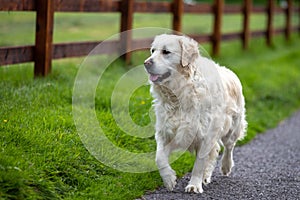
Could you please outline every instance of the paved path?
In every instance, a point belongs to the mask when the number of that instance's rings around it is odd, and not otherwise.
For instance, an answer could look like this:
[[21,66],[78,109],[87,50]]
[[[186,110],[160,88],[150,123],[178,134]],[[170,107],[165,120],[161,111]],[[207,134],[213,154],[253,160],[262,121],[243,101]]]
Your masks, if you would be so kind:
[[200,199],[248,199],[253,199],[258,200],[262,199],[279,200],[285,199],[290,200],[300,199],[300,110],[290,118],[280,124],[277,128],[270,130],[263,134],[259,134],[252,142],[244,146],[235,148],[234,154],[235,166],[232,173],[229,177],[222,176],[219,169],[219,163],[215,170],[212,178],[212,182],[207,186],[203,187],[205,193],[199,194],[188,194],[184,193],[184,188],[187,184],[190,177],[190,173],[178,181],[178,184],[173,192],[168,192],[165,188],[161,188],[156,191],[145,195],[140,199],[155,200],[179,200],[183,199],[187,200]]

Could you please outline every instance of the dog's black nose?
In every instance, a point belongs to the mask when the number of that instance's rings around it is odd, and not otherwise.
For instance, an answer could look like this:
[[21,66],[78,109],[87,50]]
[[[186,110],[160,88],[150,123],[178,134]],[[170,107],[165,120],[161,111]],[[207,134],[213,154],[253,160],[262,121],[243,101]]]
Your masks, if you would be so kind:
[[152,64],[153,66],[153,60],[151,59],[149,59],[144,62],[144,66],[148,69],[151,68]]

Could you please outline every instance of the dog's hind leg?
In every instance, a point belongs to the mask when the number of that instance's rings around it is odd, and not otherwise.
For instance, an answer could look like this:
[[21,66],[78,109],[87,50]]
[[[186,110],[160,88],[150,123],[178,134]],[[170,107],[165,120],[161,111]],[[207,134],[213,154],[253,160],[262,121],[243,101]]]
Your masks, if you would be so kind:
[[226,146],[228,147],[225,146],[222,158],[222,165],[221,170],[223,174],[224,175],[228,176],[231,172],[231,170],[234,165],[233,157],[233,153],[234,145],[230,145],[232,146]]
[[208,156],[208,160],[206,165],[203,177],[203,182],[205,185],[210,183],[211,181],[211,177],[216,164],[216,161],[220,151],[220,146],[217,142],[214,147],[211,150]]
[[231,172],[232,167],[234,166],[233,155],[233,150],[236,143],[238,139],[242,138],[244,134],[244,123],[241,123],[239,119],[238,122],[237,126],[232,126],[236,128],[229,130],[229,131],[225,136],[221,138],[222,141],[224,146],[224,150],[222,158],[222,165],[221,170],[223,174],[224,175],[228,176]]

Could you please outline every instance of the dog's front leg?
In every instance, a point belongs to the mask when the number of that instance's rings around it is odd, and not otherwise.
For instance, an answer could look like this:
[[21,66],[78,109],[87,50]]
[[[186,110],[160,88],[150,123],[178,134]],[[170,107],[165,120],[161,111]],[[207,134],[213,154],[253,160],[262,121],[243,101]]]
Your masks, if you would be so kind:
[[201,193],[203,192],[202,183],[203,176],[205,169],[205,164],[207,161],[207,156],[203,157],[200,157],[199,154],[196,157],[196,158],[192,172],[192,175],[188,185],[186,186],[185,191],[186,192],[190,192]]
[[163,145],[158,145],[156,153],[156,161],[159,171],[161,177],[162,177],[165,187],[170,191],[172,191],[174,188],[176,184],[176,174],[169,164],[169,156],[171,152],[171,149],[167,146],[168,147],[161,146]]

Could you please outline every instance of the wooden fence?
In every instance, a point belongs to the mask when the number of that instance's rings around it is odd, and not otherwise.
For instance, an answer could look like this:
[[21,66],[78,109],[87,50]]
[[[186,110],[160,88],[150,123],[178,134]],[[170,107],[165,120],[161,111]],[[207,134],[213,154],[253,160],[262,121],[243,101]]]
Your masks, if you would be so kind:
[[[0,47],[0,66],[34,61],[34,72],[35,76],[44,76],[50,73],[52,59],[85,56],[102,41],[92,42],[83,42],[63,43],[53,44],[53,40],[54,12],[117,12],[121,13],[120,33],[133,28],[134,13],[172,13],[173,30],[181,32],[182,28],[182,18],[184,13],[203,14],[211,13],[214,17],[214,24],[212,34],[200,35],[189,35],[199,42],[211,42],[214,56],[220,54],[220,45],[223,40],[241,39],[244,48],[247,49],[251,37],[258,37],[265,36],[267,45],[271,45],[274,34],[283,33],[288,40],[292,31],[300,31],[300,24],[296,27],[292,26],[291,18],[293,12],[299,13],[299,7],[293,0],[286,0],[287,4],[286,8],[282,8],[276,5],[276,0],[268,0],[266,6],[254,6],[251,0],[244,0],[243,5],[225,5],[223,0],[214,0],[213,4],[204,3],[192,5],[184,4],[183,0],[173,0],[173,2],[151,2],[128,0],[112,1],[114,0],[14,0],[0,0],[0,11],[32,11],[36,12],[36,22],[35,45],[6,47]],[[243,28],[242,32],[222,34],[221,30],[222,24],[222,18],[224,14],[232,14],[239,13],[243,15]],[[150,45],[152,38],[135,40],[132,39],[132,35],[130,34],[123,34],[119,41],[110,41],[127,52],[143,44],[148,44]],[[266,13],[267,19],[266,30],[250,31],[250,17],[251,13]],[[285,27],[274,29],[274,15],[278,13],[285,13]],[[114,53],[110,47],[110,43],[106,43],[108,48],[103,48],[99,54],[105,54]],[[124,57],[126,62],[130,61],[131,54],[127,53]]]

